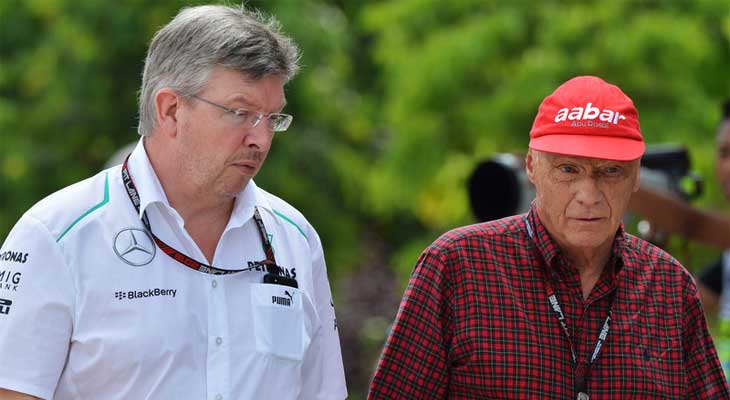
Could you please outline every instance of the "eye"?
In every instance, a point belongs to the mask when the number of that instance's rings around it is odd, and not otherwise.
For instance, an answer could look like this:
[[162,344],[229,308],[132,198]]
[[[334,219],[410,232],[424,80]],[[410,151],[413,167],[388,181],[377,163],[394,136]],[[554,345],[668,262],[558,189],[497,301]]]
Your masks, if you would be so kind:
[[291,115],[277,113],[275,114],[270,114],[268,117],[268,121],[270,129],[279,132],[287,130],[292,119]]
[[236,118],[242,121],[246,121],[250,117],[251,113],[250,111],[243,109],[234,109],[232,113]]
[[611,176],[617,176],[622,174],[624,169],[620,166],[607,166],[602,171],[604,175]]
[[281,115],[279,114],[270,114],[267,119],[270,127],[274,128],[275,127],[279,124],[281,119]]
[[569,174],[573,174],[578,172],[578,170],[575,166],[571,165],[564,164],[559,166],[558,165],[558,170],[563,173]]

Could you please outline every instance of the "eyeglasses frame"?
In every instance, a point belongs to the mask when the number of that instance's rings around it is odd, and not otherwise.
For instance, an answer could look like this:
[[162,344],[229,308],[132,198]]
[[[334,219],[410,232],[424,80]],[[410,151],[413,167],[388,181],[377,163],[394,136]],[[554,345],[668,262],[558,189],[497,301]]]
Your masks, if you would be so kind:
[[283,113],[264,113],[257,111],[250,110],[242,108],[232,108],[210,101],[195,94],[191,94],[187,96],[223,110],[227,113],[240,117],[242,112],[255,114],[255,118],[250,125],[253,128],[257,127],[264,118],[269,119],[273,116],[280,116],[284,117],[282,124],[283,128],[280,126],[277,130],[275,126],[273,130],[275,132],[283,132],[287,130],[291,124],[293,117],[292,115]]

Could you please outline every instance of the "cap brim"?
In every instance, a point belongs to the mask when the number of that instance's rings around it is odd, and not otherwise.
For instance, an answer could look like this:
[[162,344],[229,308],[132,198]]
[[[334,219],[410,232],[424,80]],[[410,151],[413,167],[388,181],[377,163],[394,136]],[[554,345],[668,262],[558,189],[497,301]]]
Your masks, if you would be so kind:
[[552,153],[574,156],[620,161],[630,161],[640,158],[643,154],[645,150],[645,145],[643,141],[625,138],[591,135],[559,134],[551,134],[531,139],[529,147],[536,150]]

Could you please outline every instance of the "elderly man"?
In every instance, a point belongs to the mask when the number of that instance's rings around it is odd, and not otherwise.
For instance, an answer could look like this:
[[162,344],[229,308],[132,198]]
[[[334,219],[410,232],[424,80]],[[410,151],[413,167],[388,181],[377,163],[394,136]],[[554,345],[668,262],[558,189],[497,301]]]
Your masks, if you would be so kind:
[[370,388],[369,399],[591,399],[728,398],[728,391],[705,321],[695,282],[687,271],[666,252],[625,232],[620,222],[632,194],[639,186],[639,160],[645,148],[633,102],[617,87],[595,77],[586,76],[570,79],[542,102],[532,129],[525,169],[538,194],[528,214],[460,228],[446,233],[424,251],[417,263]]
[[49,196],[30,209],[19,221],[3,245],[0,274],[11,277],[13,284],[0,289],[0,388],[0,398],[87,399],[342,399],[347,396],[335,318],[321,243],[315,230],[295,208],[256,186],[253,179],[265,160],[275,132],[286,131],[293,118],[281,112],[285,105],[284,85],[297,71],[298,50],[292,40],[279,33],[277,22],[239,8],[203,6],[184,9],[154,36],[146,60],[140,97],[140,142],[122,166],[113,167]]

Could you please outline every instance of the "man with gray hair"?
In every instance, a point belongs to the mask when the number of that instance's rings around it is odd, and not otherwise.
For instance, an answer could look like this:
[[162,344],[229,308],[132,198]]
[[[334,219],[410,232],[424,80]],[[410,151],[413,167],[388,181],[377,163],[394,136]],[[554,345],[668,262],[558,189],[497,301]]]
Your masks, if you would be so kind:
[[298,49],[291,39],[280,33],[277,21],[245,10],[223,6],[203,6],[184,9],[154,36],[146,60],[140,97],[140,142],[123,163],[53,194],[32,207],[17,223],[0,250],[0,399],[343,399],[347,396],[335,316],[321,243],[316,232],[300,212],[281,199],[257,187],[252,179],[263,165],[275,133],[287,130],[293,117],[282,112],[285,105],[284,85],[297,73]]

